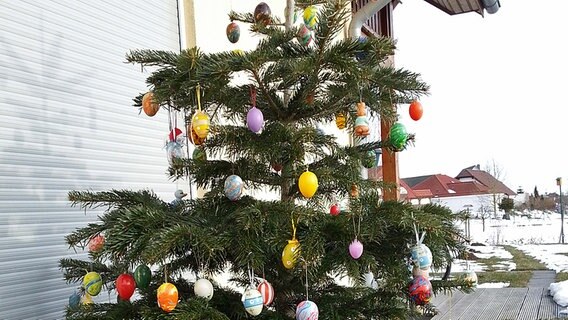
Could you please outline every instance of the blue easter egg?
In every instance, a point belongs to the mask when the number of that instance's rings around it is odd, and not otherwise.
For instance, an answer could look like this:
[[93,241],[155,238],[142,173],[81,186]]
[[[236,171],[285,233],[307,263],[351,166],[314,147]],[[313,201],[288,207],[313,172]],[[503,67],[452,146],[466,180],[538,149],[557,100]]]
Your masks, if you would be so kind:
[[229,199],[233,201],[237,200],[241,197],[243,189],[243,182],[241,178],[239,176],[235,175],[230,175],[232,176],[227,177],[224,184],[224,190],[225,194]]

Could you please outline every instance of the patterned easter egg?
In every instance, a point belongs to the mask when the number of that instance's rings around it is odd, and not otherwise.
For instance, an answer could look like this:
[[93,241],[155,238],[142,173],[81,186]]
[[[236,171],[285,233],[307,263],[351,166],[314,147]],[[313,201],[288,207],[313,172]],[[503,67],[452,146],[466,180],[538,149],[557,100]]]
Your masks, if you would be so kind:
[[204,139],[206,138],[209,131],[210,123],[209,116],[203,112],[201,111],[197,111],[192,118],[192,127],[195,132],[199,138]]
[[241,197],[243,189],[243,182],[241,178],[237,175],[230,175],[230,176],[226,178],[224,185],[224,190],[225,194],[230,200],[235,201],[239,199]]
[[135,269],[134,276],[137,288],[145,289],[149,286],[152,277],[150,268],[146,265],[140,265]]
[[263,298],[261,293],[257,290],[252,288],[248,288],[242,295],[242,302],[245,309],[248,313],[254,316],[258,315],[262,312],[263,306]]
[[264,280],[259,284],[259,285],[257,289],[262,295],[263,300],[263,304],[266,306],[270,305],[273,301],[274,297],[274,290],[272,286],[268,281]]
[[431,265],[432,259],[432,254],[430,250],[426,245],[422,244],[418,245],[416,245],[411,248],[411,255],[413,263],[421,269],[426,270],[424,269],[428,269]]
[[142,108],[146,115],[152,117],[159,111],[160,107],[154,100],[154,96],[152,92],[148,92],[143,96],[142,101]]
[[299,29],[297,34],[297,38],[300,43],[307,46],[308,45],[309,45],[312,39],[312,32],[304,25],[302,25]]
[[196,147],[198,148],[195,148],[192,154],[192,156],[193,160],[197,161],[202,162],[207,160],[207,155],[204,149],[200,147]]
[[79,293],[75,292],[69,297],[69,307],[72,309],[76,309],[79,307],[81,300],[81,296]]
[[311,30],[313,30],[316,26],[318,22],[318,10],[316,6],[312,5],[307,7],[304,11],[303,16],[304,24]]
[[240,37],[240,29],[239,25],[234,22],[232,22],[227,26],[226,31],[226,35],[228,39],[231,43],[237,43]]
[[391,128],[389,134],[389,141],[392,145],[395,150],[399,151],[403,150],[406,145],[407,139],[408,139],[408,135],[406,129],[404,125],[400,123],[395,123]]
[[103,247],[105,240],[104,236],[99,234],[95,236],[90,239],[88,244],[88,248],[90,252],[96,252],[100,251]]
[[337,128],[341,130],[345,128],[346,126],[346,117],[344,113],[339,112],[337,113],[336,114],[336,118],[335,120]]
[[264,2],[260,2],[256,7],[254,11],[254,18],[255,22],[259,22],[265,25],[265,26],[271,23],[271,17],[270,19],[271,14],[271,10],[269,6]]
[[178,301],[178,291],[176,286],[170,283],[165,282],[157,290],[157,301],[160,308],[166,312],[170,312],[176,308]]
[[410,284],[409,289],[409,294],[411,301],[417,305],[424,305],[429,303],[432,296],[432,287],[430,281],[426,278],[422,276],[419,276],[414,278]]
[[82,285],[86,292],[91,296],[96,296],[100,293],[102,286],[102,280],[100,275],[96,272],[89,272],[84,276]]
[[282,262],[285,268],[290,269],[294,268],[294,267],[296,263],[300,248],[300,244],[298,240],[294,238],[295,239],[289,240],[288,239],[288,243],[285,247],[282,253]]
[[376,162],[376,156],[374,151],[371,150],[364,154],[362,161],[362,166],[368,169],[369,169],[374,167]]
[[317,306],[314,302],[307,300],[301,302],[297,305],[296,312],[296,320],[318,320],[319,318],[319,311]]

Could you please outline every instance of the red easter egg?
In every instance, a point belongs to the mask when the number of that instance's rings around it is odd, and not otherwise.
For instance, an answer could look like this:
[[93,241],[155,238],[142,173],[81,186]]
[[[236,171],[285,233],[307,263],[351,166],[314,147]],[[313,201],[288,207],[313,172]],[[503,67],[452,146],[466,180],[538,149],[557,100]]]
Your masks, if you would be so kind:
[[423,108],[420,102],[416,101],[414,101],[410,104],[409,109],[409,113],[411,118],[416,121],[420,120],[423,114]]
[[93,237],[89,240],[88,247],[90,252],[97,252],[101,250],[103,246],[105,241],[104,236],[103,236],[99,234]]
[[136,283],[134,278],[132,275],[128,274],[122,274],[117,278],[116,283],[116,287],[118,294],[122,299],[127,300],[132,296],[134,292],[136,287]]
[[333,216],[337,216],[339,215],[341,210],[340,211],[340,206],[337,204],[335,204],[331,206],[330,210],[330,214]]
[[263,280],[263,282],[259,285],[257,290],[261,293],[263,299],[263,303],[266,307],[267,306],[271,304],[274,298],[274,290],[271,284],[265,280]]

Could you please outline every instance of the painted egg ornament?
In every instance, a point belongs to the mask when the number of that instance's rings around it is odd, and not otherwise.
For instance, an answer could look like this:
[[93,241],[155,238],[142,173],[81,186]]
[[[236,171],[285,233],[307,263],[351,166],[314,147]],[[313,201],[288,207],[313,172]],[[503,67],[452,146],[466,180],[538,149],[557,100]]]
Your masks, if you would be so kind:
[[157,301],[160,308],[166,312],[170,312],[176,308],[178,301],[178,291],[175,285],[168,283],[163,283],[157,290]]
[[188,132],[191,132],[190,140],[193,144],[197,146],[201,145],[205,142],[205,138],[201,138],[197,135],[196,131],[192,128],[191,124],[187,126]]
[[473,285],[471,286],[477,286],[478,282],[478,278],[476,273],[472,270],[465,275],[465,276],[464,280],[469,282]]
[[263,298],[261,293],[256,289],[252,288],[248,288],[242,295],[242,302],[245,309],[249,314],[254,316],[258,315],[262,312],[263,306]]
[[414,245],[411,249],[411,255],[414,265],[424,270],[429,268],[431,266],[432,258],[432,254],[430,250],[426,245],[422,244]]
[[259,22],[266,26],[271,23],[271,10],[269,6],[264,2],[260,2],[255,8],[254,13],[254,18],[255,22],[259,23]]
[[313,172],[307,171],[303,173],[302,173],[299,179],[298,183],[299,189],[302,195],[306,198],[311,198],[316,192],[318,188],[318,181],[317,177]]
[[359,259],[361,256],[363,252],[363,245],[358,239],[354,239],[349,246],[349,252],[352,258],[355,259]]
[[241,178],[237,175],[230,175],[230,176],[226,178],[224,185],[224,190],[225,194],[231,201],[235,201],[239,199],[241,197],[243,189],[243,182]]
[[120,297],[125,300],[129,300],[133,294],[135,290],[136,286],[136,284],[135,280],[133,276],[125,273],[125,274],[120,274],[115,283],[117,292],[118,292],[119,297]]
[[247,126],[252,132],[259,133],[262,129],[264,125],[264,120],[262,111],[255,107],[253,107],[248,111],[247,116]]
[[193,160],[201,162],[203,162],[207,160],[207,156],[205,151],[204,149],[200,147],[196,147],[193,152],[192,155]]
[[318,320],[319,318],[319,310],[316,304],[310,300],[306,300],[301,302],[297,305],[296,312],[296,320]]
[[318,22],[318,10],[316,6],[312,5],[310,5],[304,10],[303,17],[304,22],[305,26],[312,30],[315,28]]
[[389,140],[395,150],[398,151],[403,150],[406,144],[408,137],[408,135],[406,129],[404,125],[400,123],[395,123],[391,128],[389,134]]
[[259,285],[257,289],[261,293],[263,300],[263,304],[266,306],[270,305],[273,302],[274,298],[274,290],[272,286],[268,281],[264,280],[263,280]]
[[205,279],[200,279],[195,282],[194,287],[194,292],[196,296],[204,298],[209,301],[213,296],[214,292],[214,290],[213,286],[209,280]]
[[346,117],[344,113],[340,112],[339,112],[337,113],[336,114],[336,118],[335,120],[337,128],[341,130],[346,128]]
[[208,115],[201,111],[197,111],[192,118],[192,127],[195,132],[199,138],[204,139],[207,137],[209,131],[210,123],[209,117]]
[[100,234],[95,236],[90,239],[88,244],[88,248],[90,252],[96,252],[100,251],[103,247],[105,242],[105,239],[103,235]]
[[374,167],[376,162],[376,156],[374,151],[370,150],[364,156],[362,160],[362,163],[363,167],[369,169]]
[[142,108],[145,114],[148,116],[152,117],[156,115],[160,108],[159,104],[157,104],[154,100],[154,96],[152,92],[145,93],[142,99]]
[[81,302],[84,305],[93,304],[92,296],[87,293],[82,297]]
[[298,31],[297,36],[298,41],[303,45],[307,46],[311,43],[312,37],[312,31],[308,29],[305,25],[301,25]]
[[146,265],[139,265],[135,270],[134,275],[134,279],[136,283],[136,286],[141,289],[147,289],[151,281],[151,277],[152,277],[150,268]]
[[171,165],[174,163],[175,159],[180,159],[184,157],[184,153],[182,147],[183,146],[179,143],[174,141],[171,141],[166,144],[166,151],[169,164]]
[[409,114],[412,120],[417,121],[421,119],[423,114],[423,108],[420,102],[418,101],[414,101],[410,104],[409,109]]
[[102,286],[102,280],[100,274],[96,272],[89,272],[84,276],[83,280],[82,285],[86,292],[87,293],[92,296],[95,296],[99,294],[101,290]]
[[330,208],[330,214],[333,216],[338,216],[340,214],[341,210],[340,206],[337,204],[333,204]]
[[410,284],[409,289],[409,295],[412,302],[417,305],[425,305],[429,303],[432,296],[432,287],[430,282],[427,278],[422,276],[419,276],[414,278]]
[[74,292],[69,298],[69,308],[74,309],[80,308],[79,307],[81,300],[81,296],[78,292]]
[[295,239],[289,240],[288,239],[288,243],[285,247],[282,253],[282,262],[285,268],[287,269],[291,269],[295,267],[299,253],[300,249],[300,244],[298,240],[294,238]]
[[237,43],[240,37],[240,28],[238,24],[234,22],[232,22],[227,26],[226,31],[226,35],[228,39],[231,43]]

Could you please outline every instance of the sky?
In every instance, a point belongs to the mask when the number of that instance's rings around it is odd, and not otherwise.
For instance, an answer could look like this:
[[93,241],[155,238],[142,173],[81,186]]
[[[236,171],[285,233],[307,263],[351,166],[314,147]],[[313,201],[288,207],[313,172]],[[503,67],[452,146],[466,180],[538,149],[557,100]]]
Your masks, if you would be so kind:
[[501,0],[501,7],[497,14],[481,16],[475,13],[450,16],[423,1],[407,0],[397,6],[394,12],[394,37],[397,41],[396,65],[421,74],[423,80],[431,86],[430,95],[420,100],[424,108],[424,118],[415,122],[409,118],[407,105],[400,106],[400,121],[406,125],[408,131],[416,134],[415,146],[399,154],[400,177],[406,177],[440,173],[455,177],[463,168],[478,164],[482,167],[493,161],[502,169],[502,180],[515,191],[519,186],[531,193],[536,185],[540,193],[557,192],[556,177],[563,177],[564,185],[563,192],[568,191],[568,141],[567,102],[568,47],[566,43],[568,38],[568,1],[562,0],[533,1],[523,0]]

